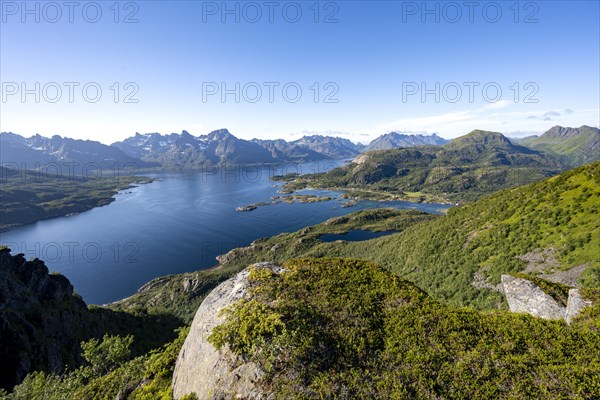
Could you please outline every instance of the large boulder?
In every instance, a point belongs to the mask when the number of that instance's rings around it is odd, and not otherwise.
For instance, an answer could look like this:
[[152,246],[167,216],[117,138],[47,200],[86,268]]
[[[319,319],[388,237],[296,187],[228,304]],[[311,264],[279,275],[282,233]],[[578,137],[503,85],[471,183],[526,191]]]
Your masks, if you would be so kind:
[[591,301],[584,298],[578,289],[570,289],[568,293],[567,305],[565,306],[557,301],[532,282],[526,279],[516,277],[509,275],[502,275],[501,278],[503,291],[506,297],[511,312],[516,312],[527,313],[534,316],[543,318],[556,320],[563,319],[569,324],[581,311],[583,308],[593,305]]
[[[267,399],[269,395],[258,390],[256,384],[264,374],[259,366],[250,362],[244,362],[235,355],[225,346],[219,351],[206,340],[214,327],[224,322],[224,316],[220,315],[220,311],[237,301],[248,296],[249,285],[248,276],[251,269],[247,268],[228,280],[222,283],[207,296],[198,309],[192,323],[190,331],[180,352],[175,367],[172,383],[174,398],[178,399],[187,394],[194,393],[201,399],[225,399],[234,398],[257,399]],[[261,263],[250,266],[256,268],[269,268],[275,272],[280,273],[283,269],[278,265],[270,263]]]
[[527,313],[537,317],[555,320],[564,319],[566,308],[532,282],[528,280],[508,275],[502,275],[501,278],[503,288],[509,307],[510,311],[515,312]]

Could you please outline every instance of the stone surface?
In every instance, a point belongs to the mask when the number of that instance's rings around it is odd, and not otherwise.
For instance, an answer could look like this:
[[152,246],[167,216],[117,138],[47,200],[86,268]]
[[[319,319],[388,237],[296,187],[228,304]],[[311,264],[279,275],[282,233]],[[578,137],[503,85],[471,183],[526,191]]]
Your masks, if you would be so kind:
[[568,324],[571,324],[571,321],[580,313],[582,309],[592,304],[592,302],[583,298],[580,293],[579,289],[569,289],[569,295],[566,309],[565,314],[565,319]]
[[523,312],[538,317],[556,320],[564,318],[566,308],[555,300],[536,285],[525,279],[514,277],[510,275],[501,275],[503,290],[508,302],[510,311],[515,312]]
[[[196,313],[189,333],[177,359],[173,377],[173,388],[174,398],[178,399],[189,393],[196,393],[199,399],[227,399],[232,398],[267,399],[268,395],[260,391],[255,384],[261,377],[263,372],[255,363],[242,363],[227,347],[218,351],[206,340],[214,327],[222,323],[224,318],[219,312],[242,298],[247,297],[249,269],[245,269],[230,279],[222,283],[205,298]],[[269,268],[278,273],[283,270],[280,266],[270,263],[260,263],[252,265],[261,268]]]

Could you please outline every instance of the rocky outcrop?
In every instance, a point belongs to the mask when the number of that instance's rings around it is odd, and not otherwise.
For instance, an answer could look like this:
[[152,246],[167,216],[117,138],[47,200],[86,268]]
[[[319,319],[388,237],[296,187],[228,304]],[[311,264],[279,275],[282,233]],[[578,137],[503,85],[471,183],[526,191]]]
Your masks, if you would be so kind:
[[556,320],[564,319],[569,324],[580,312],[585,307],[591,305],[591,302],[583,298],[578,289],[571,289],[568,294],[568,298],[566,307],[562,304],[546,293],[539,287],[529,280],[508,275],[501,275],[502,288],[505,295],[511,312],[516,312],[525,313],[542,318]]
[[564,318],[566,308],[558,302],[536,285],[530,281],[509,275],[502,275],[501,277],[504,293],[508,302],[510,311],[527,313],[537,317],[556,320]]
[[592,302],[583,298],[579,290],[580,289],[570,289],[569,294],[565,315],[565,319],[568,324],[571,324],[571,322],[581,311],[584,308],[592,305]]
[[[176,400],[187,394],[195,393],[199,399],[228,399],[233,398],[256,399],[265,399],[269,398],[268,394],[262,393],[256,385],[263,375],[263,371],[255,363],[246,363],[241,360],[225,347],[219,351],[206,340],[214,327],[222,323],[224,318],[220,311],[248,295],[249,284],[248,279],[250,269],[245,269],[233,277],[217,286],[204,300],[198,309],[191,326],[189,333],[177,359],[173,377],[173,393]],[[271,263],[259,263],[252,266],[258,268],[269,268],[279,274],[283,269],[279,266]]]
[[83,339],[82,333],[90,330],[87,318],[88,311],[84,302],[73,292],[73,288],[67,278],[58,274],[49,274],[44,262],[37,259],[27,262],[23,254],[11,255],[9,249],[0,249],[0,387],[8,389],[21,382],[27,373],[33,370],[44,370],[59,373],[68,365],[72,366],[78,362],[80,350],[79,343]]

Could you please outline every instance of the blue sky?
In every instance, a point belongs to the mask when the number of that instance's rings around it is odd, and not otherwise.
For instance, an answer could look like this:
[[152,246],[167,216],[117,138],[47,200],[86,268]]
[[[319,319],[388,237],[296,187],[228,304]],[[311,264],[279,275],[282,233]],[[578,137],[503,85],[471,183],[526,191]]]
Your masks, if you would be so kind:
[[553,126],[600,125],[600,88],[600,10],[598,1],[480,2],[471,7],[469,2],[344,1],[332,2],[232,2],[168,1],[104,2],[77,2],[71,9],[62,2],[1,2],[0,69],[2,88],[0,129],[29,136],[35,133],[90,139],[110,143],[140,132],[170,133],[185,130],[197,135],[224,127],[240,138],[293,138],[316,133],[335,135],[364,142],[390,130],[437,133],[450,139],[476,128],[499,131],[512,136],[543,132]]

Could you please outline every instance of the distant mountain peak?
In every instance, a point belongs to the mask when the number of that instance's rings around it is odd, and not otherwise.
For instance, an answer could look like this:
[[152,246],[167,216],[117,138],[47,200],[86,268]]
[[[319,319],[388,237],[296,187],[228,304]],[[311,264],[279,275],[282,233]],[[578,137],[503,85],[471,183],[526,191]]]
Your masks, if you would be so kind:
[[549,138],[547,137],[558,138],[562,137],[566,138],[576,136],[587,130],[591,130],[598,129],[586,125],[582,125],[582,126],[578,128],[564,127],[556,125],[544,133],[541,137]]
[[404,147],[411,147],[427,145],[442,145],[448,142],[447,140],[442,138],[435,133],[430,135],[419,133],[416,134],[412,133],[406,133],[391,131],[376,138],[366,147],[365,151],[376,150],[381,150]]
[[488,131],[476,129],[467,134],[456,139],[452,142],[459,141],[475,141],[480,142],[485,144],[492,143],[500,143],[508,145],[512,145],[511,141],[505,136],[499,132]]
[[208,134],[208,139],[211,140],[223,140],[229,138],[236,138],[226,129],[219,129],[214,131],[213,131]]

